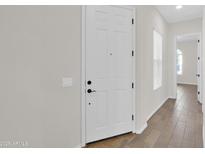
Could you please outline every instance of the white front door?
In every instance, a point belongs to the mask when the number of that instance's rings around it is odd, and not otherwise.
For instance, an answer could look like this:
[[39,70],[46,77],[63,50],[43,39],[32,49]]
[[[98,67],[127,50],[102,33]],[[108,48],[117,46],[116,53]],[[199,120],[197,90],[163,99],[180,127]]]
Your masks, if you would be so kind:
[[87,6],[86,9],[86,143],[110,137],[132,131],[133,125],[133,121],[132,117],[133,111],[133,89],[132,85],[133,79],[133,62],[132,49],[133,45],[132,34],[133,30],[132,19],[132,10],[113,6]]
[[202,65],[201,56],[202,58],[201,53],[201,40],[198,40],[197,51],[197,75],[196,73],[197,79],[197,87],[198,101],[201,102],[202,102],[202,92],[201,94],[202,90]]

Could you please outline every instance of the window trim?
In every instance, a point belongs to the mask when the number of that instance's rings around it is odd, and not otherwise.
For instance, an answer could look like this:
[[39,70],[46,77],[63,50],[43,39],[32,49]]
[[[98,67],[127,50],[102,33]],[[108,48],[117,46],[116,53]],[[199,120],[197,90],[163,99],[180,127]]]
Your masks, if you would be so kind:
[[[156,90],[162,87],[163,73],[163,36],[160,32],[155,29],[154,28],[152,32],[153,34],[153,58],[152,56],[153,60],[152,58],[153,62],[153,90]],[[155,44],[156,46],[155,41],[155,35],[156,33],[159,37],[160,36],[161,52],[158,54],[160,54],[159,58],[155,58]],[[155,68],[156,68],[156,61],[158,61],[157,63],[159,63],[159,65],[158,69],[160,72],[160,77],[159,81],[160,80],[158,84],[156,84]]]

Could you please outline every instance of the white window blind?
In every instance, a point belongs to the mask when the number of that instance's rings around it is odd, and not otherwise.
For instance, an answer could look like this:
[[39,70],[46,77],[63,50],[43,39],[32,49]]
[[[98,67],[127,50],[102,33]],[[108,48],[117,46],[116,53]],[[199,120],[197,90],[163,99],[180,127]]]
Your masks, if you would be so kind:
[[155,90],[159,88],[160,86],[161,88],[162,82],[162,49],[163,44],[162,44],[163,42],[161,34],[154,30],[153,33],[153,89]]

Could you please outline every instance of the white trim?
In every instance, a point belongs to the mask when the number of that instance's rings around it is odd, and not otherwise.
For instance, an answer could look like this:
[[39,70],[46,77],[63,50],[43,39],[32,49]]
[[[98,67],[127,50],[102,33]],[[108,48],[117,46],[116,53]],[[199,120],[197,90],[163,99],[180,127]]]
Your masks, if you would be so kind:
[[[86,6],[82,6],[82,20],[81,18],[82,24],[81,22],[82,28],[82,35],[81,42],[82,40],[81,58],[81,147],[84,147],[86,144],[86,112],[85,105],[86,101],[85,97],[86,97],[85,91],[86,87],[85,89],[86,74],[85,76],[86,70],[86,61],[85,57],[86,51],[85,45],[86,47],[86,42],[85,38],[86,34]],[[133,124],[133,128],[132,132],[136,134],[135,123],[136,116],[135,111],[135,92],[136,88],[135,79],[135,57],[136,53],[135,42],[135,35],[136,23],[134,23],[133,28],[133,35],[132,37],[134,54],[133,61],[133,80],[135,87],[134,85],[133,94],[133,114],[135,118],[134,117]],[[132,10],[133,12],[133,17],[135,22],[136,22],[135,17],[135,7],[127,6],[114,6]],[[145,129],[147,126],[146,124],[146,126]]]
[[147,126],[147,121],[140,129],[136,130],[136,134],[140,134],[146,129],[148,125]]
[[177,55],[176,51],[177,49],[177,37],[175,34],[174,39],[174,55],[173,59],[174,63],[174,71],[173,69],[174,73],[174,85],[173,89],[174,87],[173,91],[172,95],[173,94],[172,98],[176,99],[177,97],[177,68],[176,70],[177,62],[177,57],[176,59]]
[[81,37],[82,44],[81,55],[81,147],[84,147],[86,144],[86,121],[85,116],[86,118],[85,107],[85,83],[86,79],[85,72],[85,63],[86,65],[85,56],[85,51],[86,53],[85,48],[86,43],[85,40],[85,35],[86,31],[85,29],[86,21],[85,17],[86,19],[86,6],[82,6],[82,10],[81,14],[82,13],[81,17],[82,23],[80,24],[82,24],[81,28],[82,32]]
[[183,82],[177,82],[177,84],[181,84],[190,85],[196,85],[197,87],[197,83],[193,83]]
[[170,98],[167,97],[154,111],[147,117],[147,122],[159,109],[163,106],[161,105],[165,105],[163,104]]
[[203,147],[205,147],[205,141],[204,143],[205,139],[205,124],[203,122]]
[[133,112],[132,110],[134,117],[133,124],[133,128],[132,132],[135,133],[136,131],[136,120],[135,122],[136,116],[136,109],[135,111],[136,104],[135,106],[136,102],[135,94],[136,92],[136,80],[135,82],[136,78],[135,73],[136,58],[135,54],[136,56],[136,48],[135,43],[136,37],[135,39],[136,25],[135,11],[136,13],[135,8],[134,6],[134,8],[132,7],[129,8],[132,9],[133,13],[134,25],[132,25],[132,43],[134,54],[133,59],[132,57],[133,61],[133,67],[132,65],[133,71],[132,70],[133,74],[133,81],[134,85],[133,94]]
[[169,96],[168,99],[172,99],[175,100],[178,99],[171,96]]
[[[174,38],[174,58],[173,56],[174,64],[174,70],[173,68],[175,78],[174,79],[174,88],[173,86],[174,90],[173,88],[174,94],[176,96],[171,96],[176,99],[177,97],[177,75],[178,77],[176,68],[177,62],[177,57],[176,59],[177,55],[176,51],[177,49],[177,36],[186,36],[190,34],[194,34],[199,35],[199,37],[200,43],[204,44],[201,42],[203,42],[202,38],[202,34],[201,32],[198,32],[194,33],[188,33],[181,35],[175,35]],[[203,70],[203,59],[202,46],[204,45],[201,45],[201,58],[200,56],[202,63],[201,68],[202,66],[201,70]],[[201,87],[203,86],[203,72],[201,72]],[[201,98],[203,97],[203,88],[201,88]],[[181,83],[184,84],[193,84],[191,83]]]
[[[147,121],[157,112],[161,107],[169,98],[167,97],[154,111],[147,117]],[[135,131],[137,132],[135,132],[136,134],[140,134],[146,129],[148,125],[147,126],[147,122],[139,129]]]
[[[203,46],[202,34],[200,31],[199,35],[199,39],[200,43],[199,41],[200,45],[198,46],[197,45],[197,49],[199,47],[200,51],[200,58],[201,62],[200,75],[201,80],[200,83],[201,81],[200,90],[200,100],[198,100],[202,105],[203,102],[202,100],[203,96],[203,81],[204,83],[203,78],[204,78],[203,69],[203,53],[202,50],[203,52],[202,48]],[[198,51],[197,53],[197,58],[198,56]],[[198,68],[198,64],[197,62],[197,66]],[[197,82],[198,84],[198,81]],[[203,109],[202,110],[203,112]]]

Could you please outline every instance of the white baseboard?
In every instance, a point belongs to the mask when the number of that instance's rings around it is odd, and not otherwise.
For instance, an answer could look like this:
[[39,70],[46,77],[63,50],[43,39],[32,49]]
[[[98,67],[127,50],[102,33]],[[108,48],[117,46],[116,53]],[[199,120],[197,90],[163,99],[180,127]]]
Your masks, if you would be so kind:
[[203,147],[205,147],[205,106],[204,101],[202,105],[203,119]]
[[147,121],[159,110],[162,106],[169,98],[170,97],[167,97],[154,111],[147,117]]
[[190,85],[197,85],[197,83],[193,83],[183,82],[177,82],[177,84],[181,84]]
[[147,127],[147,123],[146,123],[139,129],[137,129],[135,133],[137,134],[141,134]]
[[[162,108],[161,107],[169,98],[168,96],[154,111],[148,116],[147,121],[160,109],[158,108]],[[145,122],[145,124],[140,128],[136,130],[136,134],[140,134],[146,129],[148,125],[147,126],[147,122]]]
[[202,107],[203,115],[203,147],[205,147],[205,116],[204,112],[205,108],[203,107],[205,107],[203,103]]
[[177,98],[177,96],[169,96],[167,100],[170,99],[176,100]]

